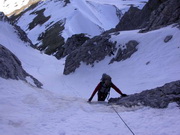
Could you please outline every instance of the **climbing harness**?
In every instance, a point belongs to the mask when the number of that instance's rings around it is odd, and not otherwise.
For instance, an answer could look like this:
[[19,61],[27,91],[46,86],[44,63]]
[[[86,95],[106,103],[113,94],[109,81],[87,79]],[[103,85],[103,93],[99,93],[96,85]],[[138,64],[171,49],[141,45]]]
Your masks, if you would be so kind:
[[109,91],[106,99],[109,100],[110,94],[110,93]]

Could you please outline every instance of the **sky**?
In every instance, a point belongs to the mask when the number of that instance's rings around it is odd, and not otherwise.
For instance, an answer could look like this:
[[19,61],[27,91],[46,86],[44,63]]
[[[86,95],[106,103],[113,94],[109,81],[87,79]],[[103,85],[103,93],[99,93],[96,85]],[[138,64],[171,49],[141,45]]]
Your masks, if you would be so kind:
[[[138,33],[138,30],[128,31],[121,31],[119,35],[112,35],[110,41],[117,41],[117,47],[124,45],[130,40],[136,40],[140,43],[137,47],[138,51],[132,55],[129,59],[108,65],[113,56],[107,57],[99,63],[95,63],[94,68],[83,63],[75,72],[68,75],[63,75],[65,59],[58,60],[52,56],[46,55],[32,48],[18,38],[13,27],[5,22],[0,22],[0,36],[0,43],[13,52],[20,60],[24,69],[44,84],[42,90],[35,87],[31,84],[20,81],[0,78],[0,134],[4,135],[42,135],[46,134],[51,135],[97,135],[101,134],[106,135],[130,135],[132,134],[114,111],[112,107],[106,103],[102,104],[97,102],[97,96],[93,97],[92,104],[86,102],[100,80],[103,73],[109,74],[112,78],[113,83],[124,93],[129,95],[140,92],[144,90],[155,88],[169,82],[179,80],[180,68],[179,70],[180,63],[179,59],[180,55],[179,51],[180,47],[180,31],[175,27],[170,26],[157,30],[145,33]],[[138,135],[179,135],[180,131],[179,127],[180,121],[180,109],[176,103],[171,103],[166,109],[158,109],[140,106],[135,106],[130,108],[114,105],[113,106],[135,134]],[[168,43],[164,43],[164,38],[168,35],[173,35],[173,37]],[[110,97],[119,97],[120,95],[111,89]]]

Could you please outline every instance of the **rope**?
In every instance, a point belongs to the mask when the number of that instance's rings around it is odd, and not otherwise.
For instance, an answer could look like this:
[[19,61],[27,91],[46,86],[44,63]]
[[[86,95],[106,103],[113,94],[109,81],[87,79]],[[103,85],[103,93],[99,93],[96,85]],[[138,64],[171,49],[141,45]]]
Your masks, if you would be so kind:
[[110,104],[115,112],[118,116],[123,122],[133,135],[135,135],[135,134],[131,129],[126,123],[117,111],[113,106],[113,105]]

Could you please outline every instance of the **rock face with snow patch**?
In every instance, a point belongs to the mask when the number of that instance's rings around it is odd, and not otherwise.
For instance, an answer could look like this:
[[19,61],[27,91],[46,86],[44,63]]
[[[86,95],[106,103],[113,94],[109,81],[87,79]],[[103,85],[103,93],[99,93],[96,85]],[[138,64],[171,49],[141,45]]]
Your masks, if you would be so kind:
[[165,1],[161,4],[160,5],[157,9],[152,12],[150,17],[149,20],[148,25],[140,32],[144,32],[160,28],[165,26],[170,25],[174,23],[179,23],[180,25],[180,1],[178,0],[163,0]]
[[40,88],[42,85],[42,83],[41,83],[36,79],[32,76],[27,73],[22,67],[20,60],[11,52],[6,48],[4,46],[0,45],[0,77],[7,79],[12,79],[19,80],[19,79],[24,81],[27,82],[26,77],[30,77],[34,82],[35,85]]
[[[124,45],[124,48],[119,47],[119,50],[116,46],[116,42],[113,43],[110,41],[111,35],[110,35],[106,33],[88,40],[87,39],[83,40],[84,44],[81,45],[72,50],[69,47],[69,54],[66,59],[65,65],[64,72],[65,75],[69,74],[73,72],[79,67],[81,62],[82,62],[88,65],[92,65],[93,66],[95,62],[98,62],[102,60],[107,56],[115,55],[113,54],[118,50],[117,54],[110,62],[110,64],[114,62],[115,61],[119,61],[124,60],[130,57],[131,57],[132,54],[137,51],[137,50],[136,46],[139,44],[138,42],[134,40],[130,40],[129,42]],[[74,45],[77,42],[72,42],[72,40],[75,41],[77,41],[78,46],[80,42],[72,38],[70,44]]]
[[120,45],[123,46],[119,48],[117,53],[115,57],[112,59],[110,63],[113,63],[115,61],[120,62],[118,61],[124,60],[130,57],[131,57],[131,55],[137,51],[137,48],[136,47],[139,43],[138,42],[134,40],[130,40],[129,42],[124,45]]
[[31,41],[27,36],[27,35],[20,27],[15,24],[13,24],[11,20],[7,17],[3,14],[5,13],[0,12],[0,21],[7,22],[13,26],[16,31],[15,31],[18,35],[21,40],[27,43],[32,47],[33,47],[33,45]]
[[169,103],[173,102],[177,102],[180,106],[180,81],[173,81],[175,82],[168,83],[164,85],[164,86],[149,90],[144,91],[140,93],[135,94],[127,96],[128,97],[118,98],[111,98],[109,101],[109,103],[114,103],[118,105],[127,107],[138,106],[142,105],[145,106],[149,106],[155,108],[163,108],[167,107]]
[[97,36],[91,39],[86,41],[82,46],[75,50],[67,56],[64,70],[64,74],[66,75],[70,73],[75,71],[75,69],[79,67],[81,62],[83,62],[87,64],[88,65],[92,65],[92,67],[95,62],[98,62],[104,59],[106,56],[111,55],[112,55],[115,50],[115,44],[117,43],[113,43],[109,41],[110,37],[110,35],[100,35],[102,36]]
[[40,50],[45,52],[46,54],[51,55],[58,51],[58,47],[59,48],[63,47],[61,46],[64,45],[64,39],[60,34],[63,29],[64,29],[64,25],[63,22],[59,21],[60,22],[57,22],[50,27],[42,33],[41,34],[38,38],[39,42],[40,40],[42,44],[37,47]]
[[149,0],[142,10],[139,10],[139,9],[135,7],[131,7],[128,12],[125,13],[120,22],[116,27],[117,32],[118,31],[121,30],[125,30],[142,29],[141,32],[146,32],[148,31],[157,29],[174,23],[180,23],[180,1],[178,0]]
[[159,0],[149,0],[147,4],[144,6],[142,10],[141,10],[136,7],[131,6],[129,10],[124,15],[121,19],[119,23],[116,27],[116,29],[117,31],[122,30],[130,30],[144,28],[147,24],[149,20],[149,18],[152,12],[153,11],[157,9],[161,3],[161,1]]
[[66,43],[62,46],[60,46],[55,56],[59,59],[66,56],[71,53],[75,50],[81,47],[81,45],[85,43],[88,39],[91,39],[84,34],[76,34],[71,37],[67,39]]

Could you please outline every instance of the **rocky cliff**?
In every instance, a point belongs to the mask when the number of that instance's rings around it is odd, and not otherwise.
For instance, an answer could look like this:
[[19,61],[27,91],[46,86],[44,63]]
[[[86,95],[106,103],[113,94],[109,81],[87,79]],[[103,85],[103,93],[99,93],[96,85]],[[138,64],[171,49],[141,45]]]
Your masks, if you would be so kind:
[[[40,88],[41,88],[42,84],[41,82],[40,82],[35,78],[31,75],[26,72],[22,67],[20,60],[9,50],[4,46],[0,44],[0,77],[7,79],[24,80],[22,81],[29,82],[29,80],[32,80],[33,84],[31,85],[34,85]],[[18,26],[14,24],[1,12],[0,13],[0,21],[5,22],[11,24],[14,28],[16,34],[17,32],[17,37],[18,35],[20,39],[31,46],[33,46],[31,40],[29,40],[29,39],[24,31]]]
[[145,5],[143,9],[141,10],[135,7],[131,7],[128,12],[126,12],[119,23],[116,27],[116,31],[125,30],[144,29],[140,32],[143,32],[160,28],[174,23],[179,23],[180,21],[180,1],[178,0],[149,0],[149,2]]
[[149,106],[155,108],[163,108],[167,107],[169,103],[174,102],[175,102],[180,105],[180,81],[173,81],[175,82],[168,83],[160,87],[155,88],[150,90],[147,90],[143,91],[140,93],[133,94],[126,97],[120,98],[111,98],[109,101],[109,103],[113,103],[118,105],[127,107],[138,106]]
[[[88,65],[94,66],[94,64],[102,60],[107,56],[114,56],[109,62],[109,64],[113,63],[115,61],[119,61],[124,60],[131,57],[131,55],[137,51],[137,45],[139,44],[137,41],[133,40],[131,40],[124,44],[117,47],[116,42],[112,42],[110,41],[111,35],[105,33],[98,36],[96,36],[91,39],[87,38],[86,36],[80,35],[73,36],[67,40],[67,42],[65,48],[63,52],[64,55],[67,55],[65,63],[64,74],[67,75],[73,72],[80,66],[81,62],[82,62]],[[74,46],[74,47],[71,46],[75,45]],[[78,38],[81,37],[80,39]],[[116,52],[116,56],[115,54]]]
[[22,67],[20,60],[10,51],[6,48],[4,46],[0,45],[0,77],[7,79],[24,80],[22,81],[28,82],[29,79],[33,80],[34,84],[38,87],[41,88],[42,84],[41,82],[40,82],[35,78],[31,75],[26,72]]

